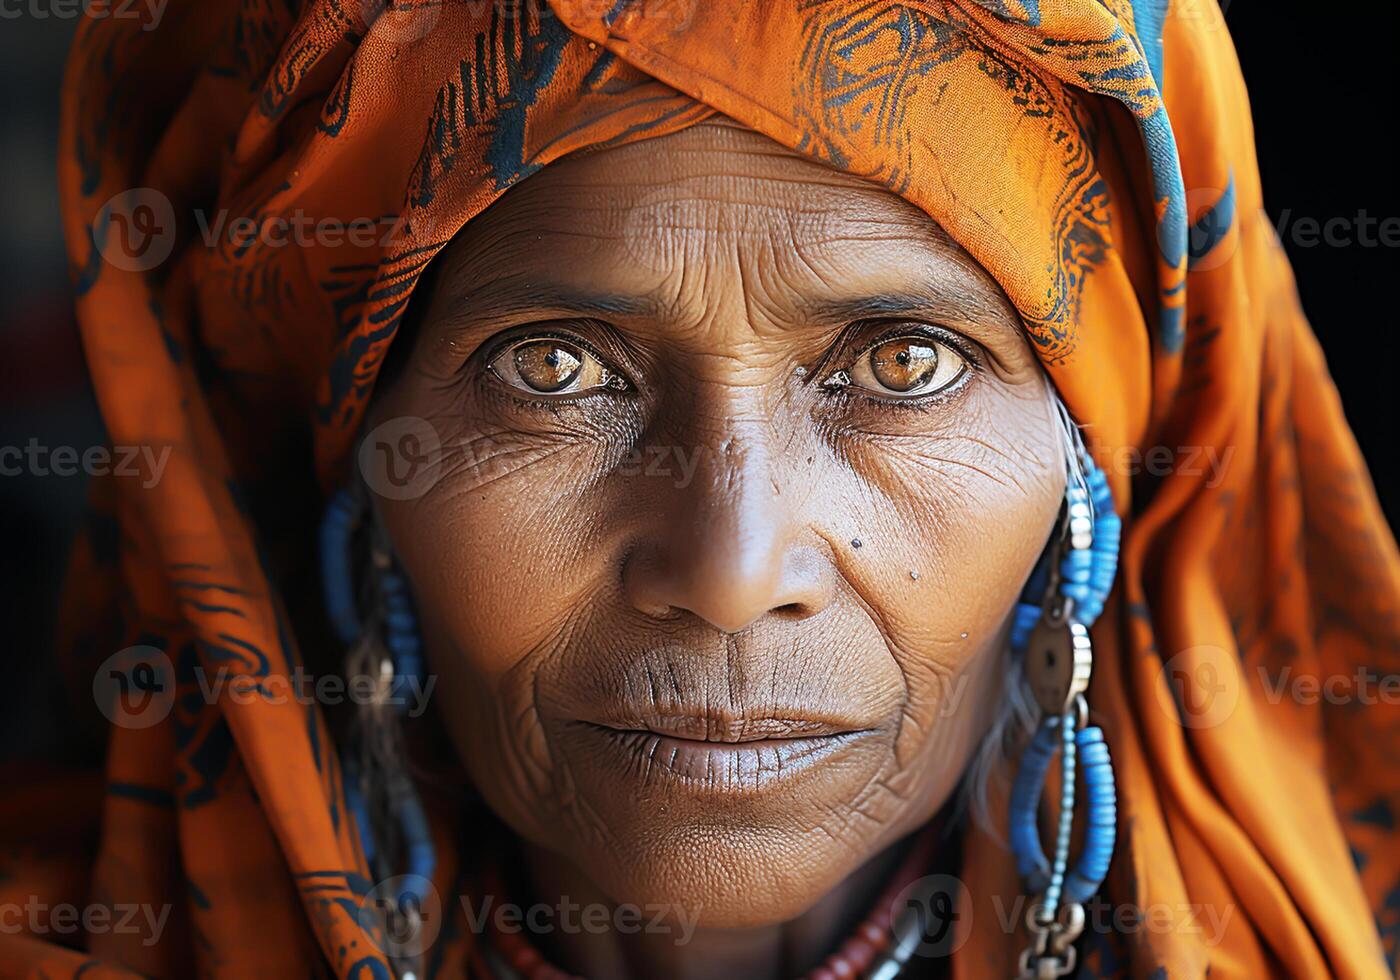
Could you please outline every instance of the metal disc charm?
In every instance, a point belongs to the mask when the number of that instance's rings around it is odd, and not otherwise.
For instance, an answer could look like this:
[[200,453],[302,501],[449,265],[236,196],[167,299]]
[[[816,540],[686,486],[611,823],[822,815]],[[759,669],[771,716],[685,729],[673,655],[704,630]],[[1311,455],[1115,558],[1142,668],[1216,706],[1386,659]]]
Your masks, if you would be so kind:
[[1061,715],[1067,710],[1075,697],[1086,691],[1092,667],[1092,649],[1088,630],[1081,624],[1068,620],[1055,623],[1042,618],[1032,630],[1025,657],[1025,676],[1040,708],[1047,715]]

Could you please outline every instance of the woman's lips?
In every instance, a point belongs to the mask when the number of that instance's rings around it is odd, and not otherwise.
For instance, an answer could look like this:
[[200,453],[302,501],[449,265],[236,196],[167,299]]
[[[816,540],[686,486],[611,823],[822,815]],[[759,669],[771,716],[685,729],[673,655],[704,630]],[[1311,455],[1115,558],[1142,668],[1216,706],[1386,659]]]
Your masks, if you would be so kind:
[[582,723],[586,738],[597,738],[606,754],[620,763],[637,780],[660,778],[675,781],[694,790],[730,794],[752,792],[790,781],[843,753],[875,732],[868,729],[844,729],[828,722],[777,718],[743,719],[721,722],[702,716],[673,716],[653,719],[640,727],[619,727],[595,723]]
[[624,732],[645,732],[687,741],[718,743],[748,743],[766,741],[810,739],[846,734],[863,730],[861,725],[840,720],[816,717],[742,716],[701,713],[674,713],[662,714],[648,712],[589,719],[593,725]]

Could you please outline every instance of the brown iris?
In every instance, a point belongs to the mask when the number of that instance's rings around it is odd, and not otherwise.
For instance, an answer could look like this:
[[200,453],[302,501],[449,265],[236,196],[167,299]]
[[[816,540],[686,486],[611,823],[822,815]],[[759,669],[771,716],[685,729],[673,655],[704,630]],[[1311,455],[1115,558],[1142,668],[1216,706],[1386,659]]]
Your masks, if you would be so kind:
[[934,375],[938,366],[938,356],[936,348],[928,343],[915,339],[903,338],[881,344],[870,351],[870,363],[873,375],[878,382],[892,391],[905,392],[915,390],[928,382]]
[[579,376],[583,363],[580,352],[554,340],[542,340],[520,345],[513,352],[515,366],[520,379],[537,392],[551,393],[563,390]]

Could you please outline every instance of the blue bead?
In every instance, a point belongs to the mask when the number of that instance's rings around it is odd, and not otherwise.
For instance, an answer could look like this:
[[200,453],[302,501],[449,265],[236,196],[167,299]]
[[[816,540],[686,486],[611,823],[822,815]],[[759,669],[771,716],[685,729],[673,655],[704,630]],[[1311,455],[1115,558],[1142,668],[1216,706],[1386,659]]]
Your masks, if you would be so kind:
[[1098,891],[1098,882],[1089,882],[1072,873],[1066,880],[1065,893],[1066,901],[1073,904],[1082,904],[1088,901]]
[[356,609],[351,550],[355,508],[353,499],[347,491],[341,490],[333,497],[326,510],[320,529],[320,552],[324,603],[329,621],[338,638],[345,645],[353,644],[362,630]]
[[1023,651],[1028,643],[1031,632],[1038,621],[1041,613],[1041,608],[1038,604],[1019,603],[1015,608],[1011,637],[1011,643],[1014,650]]
[[1086,782],[1093,784],[1098,779],[1111,779],[1111,769],[1106,746],[1103,742],[1089,744],[1084,747],[1084,754],[1089,756],[1082,766],[1085,776]]
[[375,844],[366,804],[360,791],[358,766],[353,757],[347,755],[342,761],[342,787],[347,809],[354,818],[362,850],[368,864],[372,865],[376,853]]
[[1116,796],[1112,793],[1092,792],[1086,795],[1086,805],[1088,813],[1108,814],[1110,810],[1116,815]]
[[1112,775],[1111,764],[1106,758],[1094,763],[1086,772],[1086,784],[1093,790],[1112,787]]
[[386,625],[393,629],[412,629],[415,625],[414,617],[408,610],[400,609],[390,609],[385,616],[385,621]]
[[1113,790],[1113,777],[1111,764],[1105,762],[1095,766],[1093,772],[1087,772],[1085,781],[1088,791],[1091,795],[1112,794]]
[[1085,770],[1085,784],[1091,794],[1112,788],[1112,775],[1111,766],[1106,759],[1094,763],[1092,767]]
[[1092,851],[1087,849],[1084,856],[1074,870],[1074,874],[1085,881],[1097,886],[1106,874],[1111,861],[1111,850],[1096,849]]
[[1111,762],[1107,748],[1106,743],[1090,743],[1086,748],[1090,758],[1086,765],[1087,778],[1091,780],[1100,779],[1112,781]]
[[1013,786],[1009,805],[1012,815],[1010,842],[1020,875],[1024,877],[1049,866],[1040,843],[1036,817],[1041,794],[1050,763],[1055,753],[1060,732],[1057,719],[1051,718],[1043,722],[1023,754]]

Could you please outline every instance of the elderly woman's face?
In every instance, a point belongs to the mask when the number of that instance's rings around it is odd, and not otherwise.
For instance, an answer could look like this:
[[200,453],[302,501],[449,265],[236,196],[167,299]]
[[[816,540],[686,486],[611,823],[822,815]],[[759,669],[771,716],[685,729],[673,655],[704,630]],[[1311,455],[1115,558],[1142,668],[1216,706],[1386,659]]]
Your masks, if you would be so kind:
[[931,817],[954,789],[996,710],[1008,615],[1049,534],[1063,490],[1064,457],[1048,384],[1011,308],[994,282],[923,214],[888,192],[795,155],[735,126],[703,125],[673,136],[569,160],[531,177],[470,224],[445,252],[405,365],[376,400],[370,426],[406,416],[428,420],[443,446],[433,482],[417,498],[377,502],[416,597],[440,712],[480,792],[519,835],[559,855],[618,901],[683,903],[709,925],[751,926],[795,917],[878,851]]

